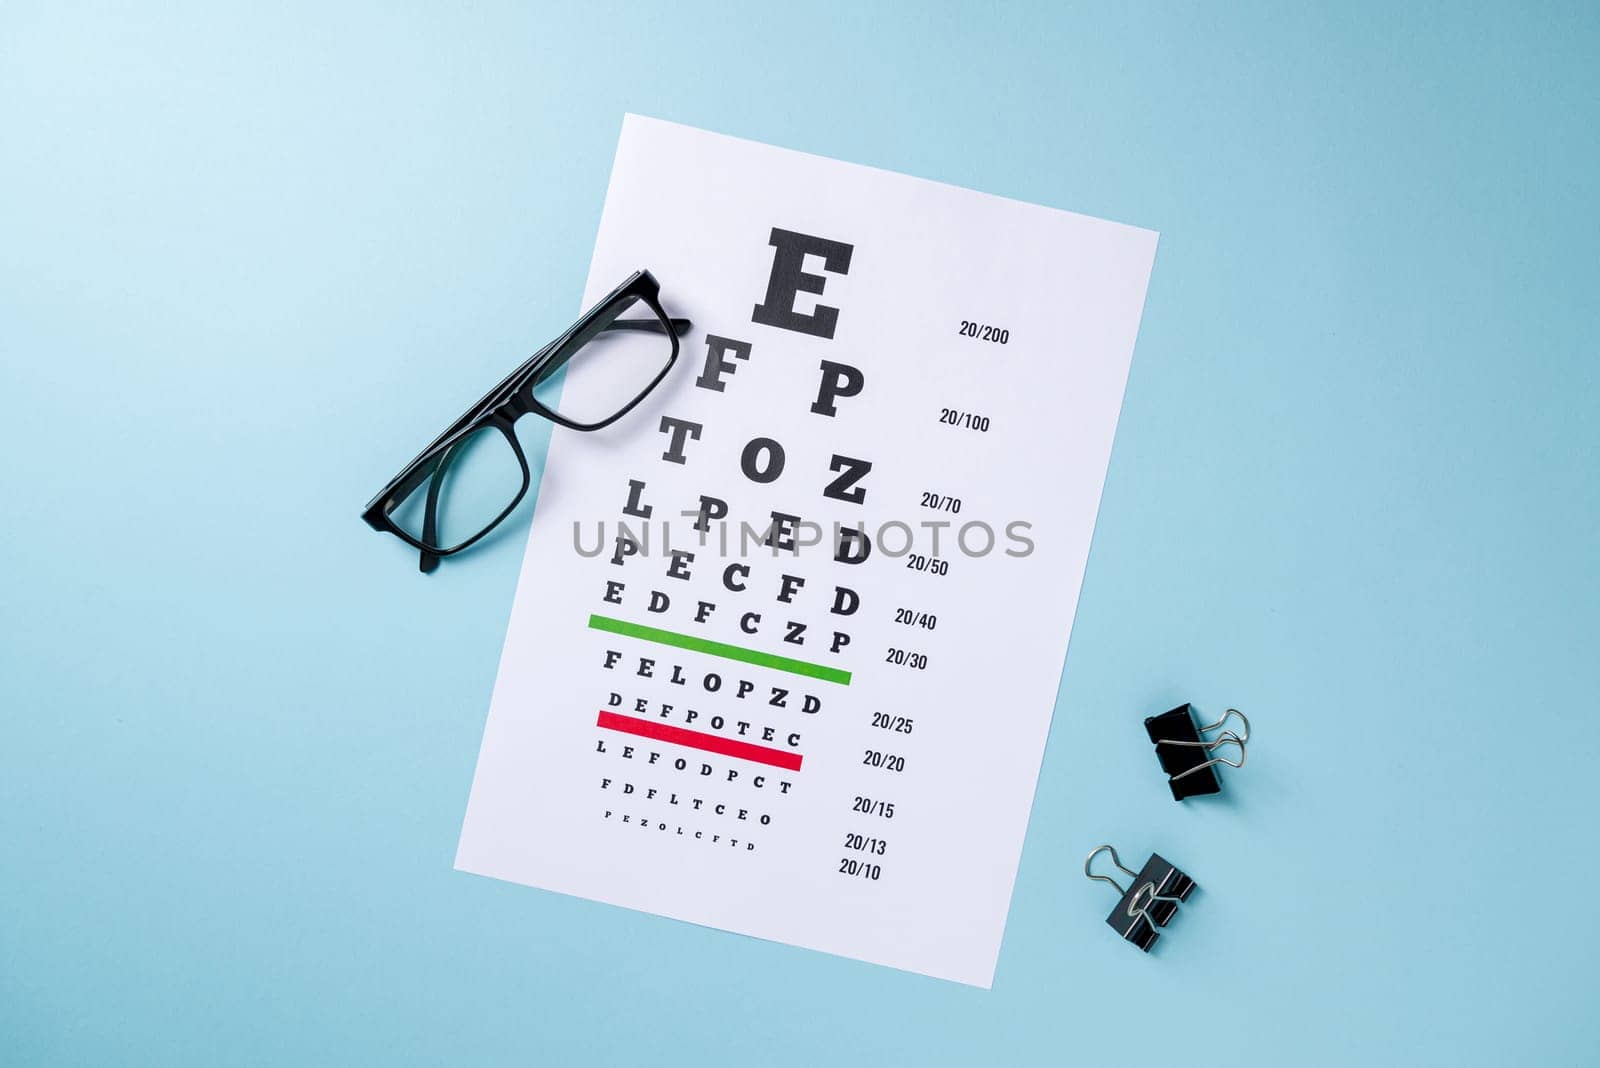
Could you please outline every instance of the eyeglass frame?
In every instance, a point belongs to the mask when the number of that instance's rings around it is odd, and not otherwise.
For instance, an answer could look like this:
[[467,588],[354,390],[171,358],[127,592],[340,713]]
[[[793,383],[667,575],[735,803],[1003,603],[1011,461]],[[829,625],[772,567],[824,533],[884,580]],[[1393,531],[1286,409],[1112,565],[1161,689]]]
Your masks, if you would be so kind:
[[[394,477],[363,509],[362,519],[376,531],[391,533],[421,552],[420,571],[431,574],[441,558],[465,551],[490,533],[516,509],[531,487],[531,472],[513,425],[531,411],[557,424],[583,433],[603,429],[625,416],[659,385],[676,363],[680,350],[679,338],[693,325],[688,318],[671,318],[660,305],[658,282],[648,269],[635,271],[559,336],[533,354],[446,429]],[[480,430],[493,428],[506,438],[521,469],[522,485],[502,512],[470,538],[450,548],[431,545],[405,531],[392,517],[392,512],[429,480],[428,525],[434,519],[439,481],[433,478],[452,448]],[[534,389],[566,365],[583,347],[605,330],[640,330],[665,332],[671,345],[671,354],[655,377],[628,403],[602,421],[581,423],[542,403],[534,395]],[[621,312],[641,302],[654,313],[655,319],[604,320]],[[615,306],[628,300],[625,309]]]

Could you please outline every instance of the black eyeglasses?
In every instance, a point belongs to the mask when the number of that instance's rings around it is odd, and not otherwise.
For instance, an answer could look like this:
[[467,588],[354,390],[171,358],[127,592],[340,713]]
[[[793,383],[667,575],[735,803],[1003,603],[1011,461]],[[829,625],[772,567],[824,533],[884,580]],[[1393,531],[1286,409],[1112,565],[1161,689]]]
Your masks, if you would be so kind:
[[517,419],[531,411],[575,431],[594,431],[608,426],[630,411],[664,379],[679,354],[679,337],[690,329],[690,320],[669,318],[659,303],[659,282],[645,269],[633,274],[560,336],[534,354],[440,435],[366,506],[362,517],[374,530],[391,532],[421,552],[420,571],[433,572],[442,557],[458,553],[482,539],[513,511],[530,488],[530,471],[513,426]]

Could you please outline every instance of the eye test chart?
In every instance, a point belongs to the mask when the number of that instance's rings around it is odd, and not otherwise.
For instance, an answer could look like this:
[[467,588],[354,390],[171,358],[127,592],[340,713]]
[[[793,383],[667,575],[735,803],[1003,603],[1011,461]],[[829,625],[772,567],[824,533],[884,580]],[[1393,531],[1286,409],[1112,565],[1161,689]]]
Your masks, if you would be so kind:
[[[982,987],[991,986],[1155,252],[1155,232],[630,115],[624,121],[586,290],[585,308],[641,267],[658,277],[665,311],[693,320],[666,380],[614,426],[595,433],[553,432],[457,854],[457,869]],[[614,371],[590,375],[578,356],[563,387],[572,396],[615,389]]]

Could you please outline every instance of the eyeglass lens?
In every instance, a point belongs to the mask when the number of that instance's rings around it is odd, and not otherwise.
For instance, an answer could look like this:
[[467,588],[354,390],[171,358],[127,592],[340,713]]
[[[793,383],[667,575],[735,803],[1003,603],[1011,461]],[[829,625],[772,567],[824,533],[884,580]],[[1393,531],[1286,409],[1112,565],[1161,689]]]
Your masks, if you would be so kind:
[[470,540],[494,524],[521,494],[526,476],[511,440],[496,426],[487,426],[476,430],[434,455],[432,475],[424,480],[390,512],[390,518],[411,537],[434,549],[449,551]]
[[[539,402],[572,422],[586,426],[602,423],[628,407],[646,391],[672,360],[674,348],[670,325],[662,321],[648,303],[633,295],[618,300],[591,329],[593,335],[566,363],[560,371],[535,385],[533,394]],[[659,329],[637,329],[648,322],[661,325]]]

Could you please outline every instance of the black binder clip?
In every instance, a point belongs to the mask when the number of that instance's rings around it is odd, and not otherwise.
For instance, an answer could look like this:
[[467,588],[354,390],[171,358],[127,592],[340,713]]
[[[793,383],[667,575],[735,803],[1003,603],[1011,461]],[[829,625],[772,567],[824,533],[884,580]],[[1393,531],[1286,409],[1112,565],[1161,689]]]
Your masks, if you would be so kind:
[[[1102,845],[1090,853],[1083,868],[1088,879],[1108,882],[1123,895],[1107,919],[1107,923],[1124,939],[1147,953],[1160,936],[1157,927],[1165,927],[1175,914],[1179,903],[1187,899],[1195,886],[1194,880],[1154,853],[1137,874],[1121,865],[1116,851],[1111,845]],[[1109,876],[1095,874],[1090,870],[1093,859],[1103,851],[1109,853],[1114,865],[1134,880],[1126,889]]]
[[[1221,792],[1221,784],[1214,767],[1219,764],[1241,769],[1246,761],[1246,744],[1250,731],[1249,721],[1239,710],[1231,708],[1216,722],[1202,727],[1196,725],[1192,705],[1184,704],[1165,713],[1145,719],[1147,733],[1154,744],[1160,765],[1169,775],[1169,783],[1174,799],[1180,801],[1190,796]],[[1228,728],[1209,740],[1203,736],[1220,729],[1230,718],[1237,716],[1242,725],[1242,733]],[[1237,762],[1213,754],[1219,747],[1236,745],[1239,758]]]

